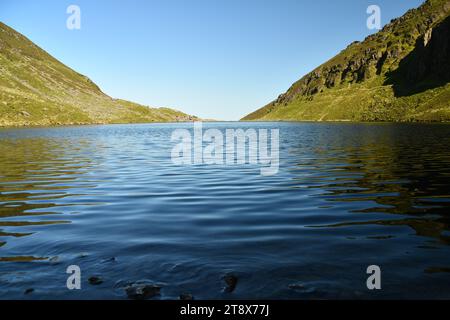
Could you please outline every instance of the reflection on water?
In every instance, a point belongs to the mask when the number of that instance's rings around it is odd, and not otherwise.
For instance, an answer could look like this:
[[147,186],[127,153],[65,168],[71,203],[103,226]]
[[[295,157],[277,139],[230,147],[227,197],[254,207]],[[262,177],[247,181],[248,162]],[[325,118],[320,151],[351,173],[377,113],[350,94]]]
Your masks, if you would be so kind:
[[[259,123],[213,123],[204,126],[223,130],[230,127],[280,128],[280,173],[272,177],[261,177],[256,166],[174,166],[170,159],[170,135],[175,128],[192,127],[188,124],[123,125],[30,129],[0,129],[0,298],[126,298],[120,284],[144,279],[164,284],[160,298],[173,299],[186,291],[199,298],[450,298],[450,231],[449,224],[450,192],[450,125]],[[72,264],[80,265],[85,276],[100,275],[105,280],[101,286],[91,286],[84,280],[82,293],[65,289],[66,277],[65,268]],[[383,290],[374,293],[365,288],[366,268],[373,263],[381,266],[383,273]],[[223,293],[222,276],[231,272],[239,276],[238,286],[233,293]],[[35,289],[32,295],[23,295],[27,288]]]
[[373,138],[373,133],[356,137],[359,141],[358,145],[337,146],[336,150],[328,149],[315,151],[319,158],[314,159],[315,172],[324,172],[317,177],[317,186],[309,186],[326,192],[319,196],[331,202],[372,202],[373,205],[348,211],[355,213],[389,213],[397,215],[386,220],[340,223],[325,227],[340,227],[372,224],[397,226],[406,225],[413,229],[417,235],[434,238],[449,245],[450,233],[445,234],[449,229],[450,179],[450,150],[447,144],[449,131],[447,126],[399,126],[385,125],[382,130],[375,125],[375,130],[385,131]]

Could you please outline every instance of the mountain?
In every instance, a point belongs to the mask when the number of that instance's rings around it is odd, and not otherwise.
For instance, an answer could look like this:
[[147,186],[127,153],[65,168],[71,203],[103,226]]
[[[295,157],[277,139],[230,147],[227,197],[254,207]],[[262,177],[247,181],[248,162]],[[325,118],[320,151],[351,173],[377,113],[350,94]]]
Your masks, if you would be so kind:
[[76,72],[58,61],[18,32],[0,22],[0,126],[50,125],[69,124],[116,123],[191,121],[197,118],[178,111],[167,108],[152,108],[126,101],[113,99],[101,91],[99,87],[88,78]]
[[428,0],[418,8],[410,10],[402,17],[393,20],[377,33],[369,36],[364,41],[351,43],[346,49],[293,84],[286,93],[280,95],[277,99],[260,109],[246,116],[243,120],[268,120],[355,121],[450,121],[450,0]]

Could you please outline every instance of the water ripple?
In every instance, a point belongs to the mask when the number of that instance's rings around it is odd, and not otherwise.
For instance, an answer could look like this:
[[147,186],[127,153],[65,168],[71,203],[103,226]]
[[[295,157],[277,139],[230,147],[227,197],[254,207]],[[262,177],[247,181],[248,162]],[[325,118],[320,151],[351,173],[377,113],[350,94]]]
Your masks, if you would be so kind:
[[[450,125],[268,123],[210,123],[203,127],[223,130],[230,128],[276,128],[280,130],[280,170],[276,176],[260,177],[259,167],[252,165],[222,166],[218,165],[174,166],[170,158],[170,134],[177,128],[192,129],[190,124],[119,125],[31,129],[0,129],[0,298],[24,298],[23,291],[32,286],[40,298],[126,298],[116,284],[145,279],[165,284],[161,298],[174,299],[182,292],[192,292],[196,298],[223,298],[221,277],[228,272],[235,272],[241,278],[232,298],[362,298],[370,296],[365,287],[365,268],[371,264],[381,265],[386,272],[381,293],[376,297],[393,298],[450,298],[450,217]],[[101,274],[106,283],[98,287],[86,285],[82,294],[70,293],[64,288],[66,279],[65,266],[79,264],[86,275]]]

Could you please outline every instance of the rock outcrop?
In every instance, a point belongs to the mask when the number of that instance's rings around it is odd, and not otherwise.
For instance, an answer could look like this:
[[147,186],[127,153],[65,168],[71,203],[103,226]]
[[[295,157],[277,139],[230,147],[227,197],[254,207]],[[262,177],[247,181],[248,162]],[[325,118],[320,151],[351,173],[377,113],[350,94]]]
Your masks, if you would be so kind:
[[[412,110],[397,110],[397,105],[409,104],[412,109],[420,108],[416,99],[398,101],[394,100],[404,93],[422,93],[422,91],[404,90],[413,87],[412,83],[441,79],[436,84],[444,87],[449,81],[450,72],[449,53],[449,28],[450,0],[428,0],[419,8],[410,10],[403,16],[390,22],[379,32],[369,36],[362,42],[355,41],[339,54],[293,84],[288,91],[266,106],[245,117],[243,120],[402,120],[433,120],[426,117],[421,119],[426,110],[421,110],[419,114]],[[431,111],[440,116],[435,120],[442,120],[442,116],[450,121],[450,104],[444,113]],[[428,97],[421,95],[420,100],[425,101]],[[373,114],[383,108],[383,114]],[[406,118],[398,118],[399,114],[405,114]],[[350,96],[358,96],[352,101]],[[437,106],[441,110],[444,105]]]

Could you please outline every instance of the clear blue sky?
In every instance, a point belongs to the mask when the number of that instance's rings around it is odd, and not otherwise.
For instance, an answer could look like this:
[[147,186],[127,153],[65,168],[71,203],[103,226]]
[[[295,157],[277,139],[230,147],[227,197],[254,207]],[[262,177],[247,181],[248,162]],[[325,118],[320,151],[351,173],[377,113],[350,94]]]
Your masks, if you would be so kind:
[[[107,0],[0,0],[0,20],[23,34],[61,61],[94,81],[109,95],[153,106],[170,106],[201,117],[225,120],[236,120],[271,101],[302,76],[339,52],[354,40],[361,40],[374,31],[366,28],[366,10],[369,4],[378,4],[382,10],[382,25],[388,23],[392,18],[400,16],[410,8],[419,6],[422,0],[344,0],[338,1],[322,0]],[[66,28],[66,9],[71,3],[81,7],[82,18],[81,30],[71,31]]]

